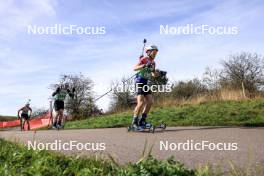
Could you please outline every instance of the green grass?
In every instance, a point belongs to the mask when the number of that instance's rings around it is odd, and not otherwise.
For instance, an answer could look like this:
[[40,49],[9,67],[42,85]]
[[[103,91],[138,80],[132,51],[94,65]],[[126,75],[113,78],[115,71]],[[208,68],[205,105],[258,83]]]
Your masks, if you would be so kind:
[[[189,169],[172,157],[162,161],[156,159],[150,155],[151,150],[144,152],[142,157],[137,163],[129,163],[125,166],[121,166],[113,160],[111,156],[109,160],[97,158],[93,156],[68,156],[58,153],[42,150],[43,151],[35,150],[29,150],[23,145],[7,141],[0,138],[0,170],[1,176],[48,176],[52,175],[67,176],[101,176],[105,175],[110,176],[154,176],[158,175],[167,176],[175,175],[180,176],[218,176],[222,175],[235,176],[254,175],[258,176],[263,175],[264,171],[263,165],[253,165],[244,168],[240,168],[231,163],[230,166],[230,170],[222,172],[221,166],[213,169],[210,165],[201,166],[195,169]],[[145,147],[144,151],[148,150]]]
[[83,175],[81,176],[92,175],[118,175],[122,176],[129,175],[165,175],[176,175],[187,176],[196,175],[194,170],[187,169],[180,163],[171,158],[167,160],[163,161],[159,161],[154,158],[150,156],[144,160],[140,162],[133,164],[131,163],[125,166],[120,166],[114,162],[110,160],[106,160],[100,159],[93,157],[79,157],[67,156],[60,154],[47,151],[39,151],[29,150],[24,146],[6,141],[7,140],[0,139],[0,172],[2,176],[9,175],[15,176],[17,175],[21,176],[25,175],[26,176],[36,175],[43,176],[41,175],[48,176],[53,175],[68,176]]
[[[198,126],[264,126],[264,100],[245,100],[243,101],[225,101],[211,102],[203,103],[195,105],[186,105],[167,107],[163,107],[155,108],[151,111],[149,115],[148,122],[155,124],[158,124],[163,122],[170,126],[191,126],[189,125]],[[123,127],[127,126],[131,123],[132,117],[132,111],[115,114],[90,118],[84,120],[67,122],[65,128],[102,128]]]
[[0,115],[0,122],[7,121],[17,120],[18,118],[14,116],[4,116]]

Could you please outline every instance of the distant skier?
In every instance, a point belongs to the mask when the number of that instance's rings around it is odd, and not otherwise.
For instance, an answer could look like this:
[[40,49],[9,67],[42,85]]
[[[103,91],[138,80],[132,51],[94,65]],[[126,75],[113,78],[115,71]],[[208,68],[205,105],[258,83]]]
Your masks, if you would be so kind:
[[61,128],[62,126],[62,121],[64,110],[64,102],[66,98],[67,94],[68,95],[72,98],[74,97],[75,88],[72,89],[72,91],[70,91],[68,82],[66,84],[59,86],[56,90],[52,95],[54,98],[55,96],[54,106],[56,113],[55,117],[53,119],[53,128]]
[[[26,124],[27,122],[28,128],[29,131],[30,129],[30,123],[29,121],[32,114],[32,109],[30,107],[30,103],[28,102],[27,104],[18,110],[18,117],[20,120],[21,131],[25,130],[24,129],[25,122]],[[22,112],[21,114],[19,113]]]

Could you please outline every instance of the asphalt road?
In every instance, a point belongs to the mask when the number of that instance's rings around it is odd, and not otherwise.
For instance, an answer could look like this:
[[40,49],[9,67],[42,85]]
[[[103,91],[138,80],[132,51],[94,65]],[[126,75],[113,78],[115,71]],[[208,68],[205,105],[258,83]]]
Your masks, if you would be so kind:
[[[0,137],[13,141],[19,141],[23,143],[28,147],[28,141],[46,144],[56,142],[62,144],[69,143],[74,140],[73,144],[81,143],[80,145],[88,144],[87,150],[77,150],[77,147],[73,147],[72,150],[61,150],[57,149],[61,152],[69,154],[88,155],[98,155],[106,158],[109,154],[115,158],[120,164],[124,164],[128,162],[136,162],[141,158],[146,140],[148,145],[147,150],[153,145],[152,154],[159,159],[165,159],[173,155],[178,161],[183,162],[187,166],[192,168],[209,163],[214,166],[221,166],[225,170],[230,167],[230,161],[239,167],[248,167],[249,164],[258,165],[264,163],[264,127],[255,128],[233,127],[169,127],[163,132],[149,133],[129,132],[124,128],[93,129],[63,130],[58,131],[54,130],[42,130],[34,132],[30,131],[21,132],[17,129],[8,131],[0,131]],[[201,142],[211,147],[204,146],[204,150],[201,150]],[[216,150],[217,144],[223,150]],[[190,148],[196,144],[197,149]],[[164,149],[168,146],[167,150]],[[166,141],[168,145],[166,147]]]

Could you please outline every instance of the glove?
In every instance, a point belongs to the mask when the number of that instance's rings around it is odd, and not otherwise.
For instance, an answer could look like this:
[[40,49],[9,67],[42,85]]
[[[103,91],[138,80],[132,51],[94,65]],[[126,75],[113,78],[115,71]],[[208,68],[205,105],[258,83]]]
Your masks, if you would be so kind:
[[61,91],[61,89],[62,88],[58,87],[55,92],[57,93]]

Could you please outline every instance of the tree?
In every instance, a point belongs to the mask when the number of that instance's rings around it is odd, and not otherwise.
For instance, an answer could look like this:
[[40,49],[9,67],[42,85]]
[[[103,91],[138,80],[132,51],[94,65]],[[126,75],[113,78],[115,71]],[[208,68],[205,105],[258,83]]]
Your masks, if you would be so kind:
[[208,91],[205,85],[202,84],[200,80],[196,79],[192,79],[194,80],[186,81],[180,81],[175,84],[172,89],[172,91],[171,93],[173,97],[178,98],[182,98],[186,99],[191,98],[200,94],[204,93]]
[[49,112],[50,111],[45,108],[34,108],[33,106],[32,111],[32,117],[37,117],[45,114]]
[[211,69],[208,67],[207,66],[203,75],[202,83],[206,86],[207,89],[211,91],[215,91],[220,89],[220,81],[219,83],[220,77],[221,71],[220,71],[216,69]]
[[134,79],[130,78],[130,79],[123,77],[121,81],[113,82],[112,85],[112,92],[111,97],[112,99],[111,104],[110,111],[116,111],[129,108],[130,107],[135,104],[135,102],[134,93],[132,89],[135,87],[134,84]]
[[264,59],[257,54],[254,54],[242,52],[241,54],[233,55],[230,56],[229,60],[226,61],[222,61],[223,70],[220,76],[220,81],[222,86],[225,87],[230,87],[236,89],[241,89],[246,90],[250,92],[254,92],[258,90],[258,87],[262,85],[264,81],[264,77],[263,79],[264,74],[263,70],[264,66]]
[[[135,83],[134,79],[131,78],[133,77],[127,78],[123,77],[121,81],[118,81],[114,83],[112,83],[112,89],[113,87],[112,94],[112,99],[110,111],[116,111],[129,108],[134,105],[136,104],[135,91]],[[152,77],[149,81],[149,85],[165,85],[168,83],[167,72],[159,70],[155,70],[159,73],[157,77]],[[156,95],[155,96],[161,97],[160,95],[165,93],[152,92]],[[120,92],[120,87],[123,90],[121,91]]]
[[[74,98],[72,99],[68,97],[65,102],[65,110],[75,118],[81,118],[91,116],[92,110],[96,107],[94,102],[93,101],[93,95],[92,91],[93,83],[91,79],[87,77],[86,77],[80,73],[81,74],[75,75],[62,75],[59,82],[62,84],[69,83],[70,87],[70,89],[75,88]],[[58,86],[60,84],[54,84],[50,86],[55,90]]]

